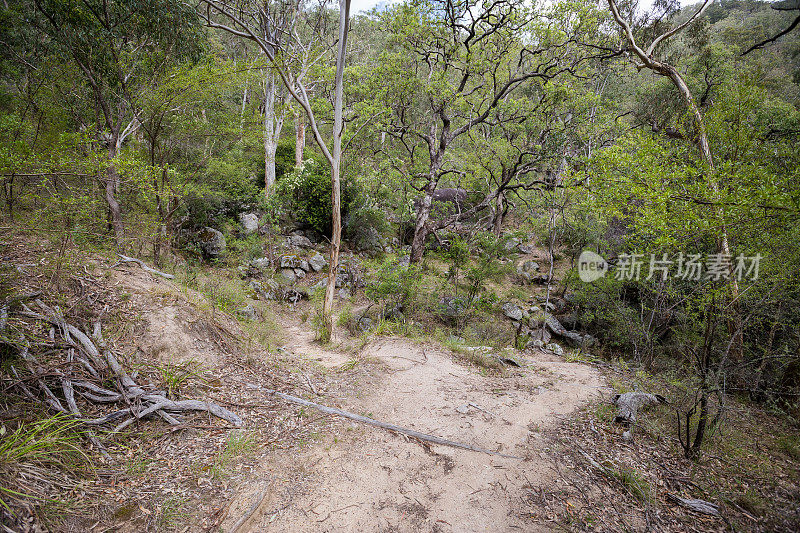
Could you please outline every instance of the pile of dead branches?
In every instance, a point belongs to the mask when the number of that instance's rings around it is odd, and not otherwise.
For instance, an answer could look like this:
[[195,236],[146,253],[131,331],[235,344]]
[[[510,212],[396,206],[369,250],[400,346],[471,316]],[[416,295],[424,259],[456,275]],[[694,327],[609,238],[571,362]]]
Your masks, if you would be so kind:
[[[32,342],[21,336],[15,343],[23,366],[8,365],[14,380],[5,390],[15,390],[31,400],[42,403],[50,410],[70,416],[89,427],[95,427],[104,431],[119,432],[138,420],[158,416],[172,425],[181,425],[181,414],[190,411],[204,411],[223,419],[238,427],[244,423],[236,414],[216,404],[201,400],[175,400],[168,398],[166,393],[151,385],[137,383],[119,362],[118,355],[103,339],[100,319],[96,321],[90,334],[67,322],[58,307],[51,308],[36,298],[35,310],[20,302],[13,314],[47,323],[50,327],[46,339]],[[93,444],[103,451],[103,447],[92,432],[88,431]],[[12,311],[6,307],[3,311],[2,328],[6,327],[6,318]]]

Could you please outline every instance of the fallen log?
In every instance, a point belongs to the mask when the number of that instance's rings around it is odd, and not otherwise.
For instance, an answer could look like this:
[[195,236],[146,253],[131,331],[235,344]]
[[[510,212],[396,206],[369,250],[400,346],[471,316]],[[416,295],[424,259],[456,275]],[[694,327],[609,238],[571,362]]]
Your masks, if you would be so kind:
[[629,427],[635,423],[639,409],[642,409],[651,405],[667,403],[665,398],[662,395],[639,392],[629,392],[627,393],[615,395],[611,402],[619,408],[614,418],[614,422]]
[[[144,270],[148,272],[165,278],[166,279],[172,279],[175,277],[171,274],[165,273],[148,266],[142,261],[136,258],[126,256],[118,253],[117,255],[120,257],[120,263],[125,262],[132,262],[137,264]],[[117,265],[115,265],[110,268],[112,268]]]
[[463,443],[452,441],[435,436],[423,433],[407,428],[380,421],[340,409],[323,405],[294,396],[274,390],[265,390],[266,393],[277,397],[291,403],[313,408],[324,413],[343,417],[357,422],[402,434],[424,441],[446,446],[512,459],[522,459],[522,457],[510,455]]
[[719,507],[712,503],[698,499],[685,499],[675,495],[668,493],[666,495],[668,499],[676,503],[681,506],[701,514],[713,516],[720,516]]

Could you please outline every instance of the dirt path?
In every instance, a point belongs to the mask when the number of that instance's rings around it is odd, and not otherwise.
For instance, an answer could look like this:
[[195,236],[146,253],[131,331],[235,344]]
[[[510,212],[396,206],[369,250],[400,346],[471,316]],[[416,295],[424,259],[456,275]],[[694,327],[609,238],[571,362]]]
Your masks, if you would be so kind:
[[[337,436],[330,435],[297,458],[292,468],[302,470],[302,489],[297,489],[297,478],[273,472],[271,493],[257,513],[240,531],[440,531],[444,532],[546,530],[526,519],[520,499],[524,486],[540,486],[553,476],[556,458],[549,456],[542,446],[542,433],[559,421],[556,416],[568,414],[599,394],[604,385],[598,373],[589,366],[564,361],[544,353],[523,358],[523,368],[506,377],[487,377],[460,363],[442,350],[398,338],[378,340],[364,350],[365,364],[371,367],[359,393],[340,404],[345,409],[438,436],[524,457],[522,461],[440,446],[427,446],[384,431],[353,424]],[[332,367],[347,359],[313,345],[299,330],[293,331],[290,346],[295,353]]]

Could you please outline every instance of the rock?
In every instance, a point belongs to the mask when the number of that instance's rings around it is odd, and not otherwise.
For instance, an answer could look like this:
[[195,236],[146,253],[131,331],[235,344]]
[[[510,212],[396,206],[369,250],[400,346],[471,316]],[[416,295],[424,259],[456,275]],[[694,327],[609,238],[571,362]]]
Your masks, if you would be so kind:
[[528,260],[523,262],[517,266],[517,274],[528,282],[532,282],[536,279],[540,279],[540,275],[537,272],[540,267],[538,263],[532,260]]
[[258,270],[262,272],[265,272],[272,269],[272,262],[269,258],[265,257],[260,257],[262,258],[257,258],[250,261],[250,267],[254,269]]
[[259,227],[259,223],[257,215],[253,213],[243,213],[239,215],[239,219],[243,229],[243,233],[247,235],[252,234],[258,231]]
[[280,274],[283,279],[284,280],[289,283],[294,283],[297,279],[297,277],[294,270],[290,268],[283,268],[280,270]]
[[294,273],[297,278],[298,279],[302,279],[306,277],[306,271],[301,268],[296,268],[292,270],[294,271]]
[[532,328],[540,328],[544,323],[546,318],[545,314],[540,310],[537,312],[531,312],[528,317],[528,326]]
[[535,249],[532,245],[526,244],[522,244],[522,243],[517,246],[517,249],[520,253],[525,254],[530,254],[534,253]]
[[460,298],[445,296],[440,299],[439,308],[441,315],[447,318],[458,318],[466,311],[467,307],[466,303]]
[[528,260],[521,263],[517,268],[517,272],[521,275],[528,277],[532,276],[540,269],[540,265],[535,261],[531,260]]
[[277,300],[277,297],[279,286],[275,280],[269,279],[262,282],[264,283],[255,280],[251,280],[247,287],[253,291],[255,299],[266,300]]
[[337,295],[340,299],[344,299],[344,300],[352,298],[349,290],[345,288],[341,288],[338,292]]
[[410,254],[407,254],[403,255],[399,258],[398,263],[401,266],[409,266],[410,264]]
[[299,263],[298,259],[296,255],[285,255],[280,257],[279,264],[281,269],[293,269],[299,267]]
[[540,349],[544,348],[545,344],[546,344],[544,341],[539,339],[534,339],[536,340],[532,340],[529,344],[529,347],[531,347]]
[[539,328],[531,329],[531,333],[530,337],[529,344],[538,341],[543,345],[548,343],[551,341],[552,337],[550,333],[547,329]]
[[256,310],[253,306],[248,304],[244,307],[238,310],[237,309],[237,314],[249,320],[253,321],[257,319],[258,315]]
[[312,292],[316,292],[318,290],[324,289],[328,286],[327,285],[328,282],[327,277],[320,280],[315,284],[308,289]]
[[304,271],[305,272],[309,272],[311,269],[308,261],[303,259],[298,262],[298,268]]
[[505,243],[504,248],[505,250],[509,252],[516,251],[521,241],[519,239],[515,238],[511,238]]
[[562,337],[566,339],[571,346],[578,348],[585,349],[590,347],[595,344],[596,340],[594,337],[588,334],[583,334],[573,331],[567,331]]
[[355,249],[360,252],[370,254],[378,253],[384,250],[383,240],[379,232],[374,227],[368,227],[357,230],[357,236],[355,239]]
[[204,257],[211,259],[219,257],[226,249],[226,241],[224,235],[219,231],[213,228],[208,227],[204,227],[197,233],[196,237],[198,245],[203,253]]
[[318,272],[322,270],[328,264],[324,256],[321,253],[317,252],[308,259],[308,263],[310,267],[313,271]]
[[555,343],[550,343],[545,346],[545,348],[551,351],[555,354],[559,356],[563,356],[564,352],[563,348],[559,345]]
[[555,334],[560,336],[564,336],[567,331],[563,326],[553,315],[549,313],[544,313],[544,319],[545,325]]
[[290,235],[287,240],[290,246],[302,248],[313,248],[313,244],[306,236],[302,235]]
[[504,315],[514,321],[519,321],[523,319],[523,314],[522,309],[515,304],[510,302],[503,304],[502,309]]
[[469,405],[465,404],[455,408],[456,412],[460,414],[468,414],[469,412]]
[[324,241],[324,237],[321,233],[316,230],[312,229],[307,229],[304,233],[311,243],[316,244]]
[[360,331],[365,332],[371,331],[374,327],[374,321],[370,318],[365,316],[361,316],[357,322],[357,326]]

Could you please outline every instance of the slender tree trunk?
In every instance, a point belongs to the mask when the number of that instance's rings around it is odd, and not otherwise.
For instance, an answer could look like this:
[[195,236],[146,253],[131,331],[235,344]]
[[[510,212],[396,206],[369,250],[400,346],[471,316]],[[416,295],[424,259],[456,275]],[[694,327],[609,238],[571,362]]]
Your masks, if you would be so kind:
[[305,124],[303,111],[301,110],[294,109],[294,120],[296,136],[295,157],[295,166],[300,167],[303,162],[303,156],[305,145]]
[[496,203],[496,211],[494,219],[493,230],[495,237],[499,237],[501,233],[502,227],[503,222],[505,214],[505,194],[501,192],[497,194]]
[[323,321],[324,327],[323,340],[329,340],[332,333],[332,311],[341,240],[340,171],[340,167],[342,147],[342,137],[344,128],[343,117],[343,78],[349,21],[350,0],[340,0],[339,35],[338,51],[336,65],[333,142],[331,179],[332,185],[332,225],[333,229],[330,256],[330,267],[323,308]]
[[118,153],[119,149],[119,142],[115,137],[110,144],[108,151],[110,160],[105,181],[105,198],[109,208],[109,221],[115,237],[116,245],[120,248],[124,235],[124,227],[122,219],[120,204],[115,196],[119,188],[119,175],[116,168],[114,160]]
[[264,82],[264,142],[265,164],[265,196],[269,197],[276,179],[275,159],[277,146],[276,132],[275,99],[275,82],[274,75],[271,71],[266,74]]
[[433,190],[428,187],[419,203],[416,214],[414,234],[411,247],[410,260],[411,263],[420,263],[424,253],[425,245],[425,241],[430,232],[427,223],[429,219],[432,207],[432,196]]

